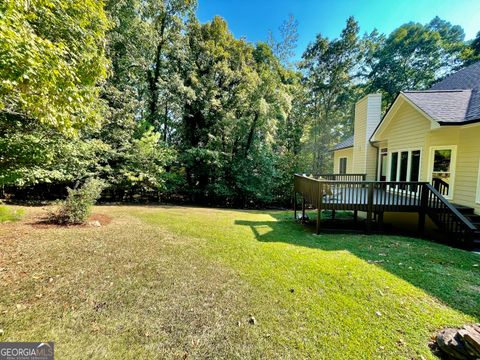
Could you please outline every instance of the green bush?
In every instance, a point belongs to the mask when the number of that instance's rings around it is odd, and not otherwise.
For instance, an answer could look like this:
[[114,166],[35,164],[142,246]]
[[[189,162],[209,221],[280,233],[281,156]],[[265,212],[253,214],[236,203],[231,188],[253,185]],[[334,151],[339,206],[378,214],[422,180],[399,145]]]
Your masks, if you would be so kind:
[[0,222],[15,221],[16,221],[20,220],[24,213],[25,212],[21,209],[13,209],[10,207],[4,205],[0,205]]
[[92,207],[100,196],[102,191],[105,187],[106,184],[101,180],[97,179],[89,179],[79,188],[73,188],[75,189],[68,188],[68,197],[63,201],[55,212],[51,214],[51,221],[60,224],[81,224],[85,223],[91,211]]

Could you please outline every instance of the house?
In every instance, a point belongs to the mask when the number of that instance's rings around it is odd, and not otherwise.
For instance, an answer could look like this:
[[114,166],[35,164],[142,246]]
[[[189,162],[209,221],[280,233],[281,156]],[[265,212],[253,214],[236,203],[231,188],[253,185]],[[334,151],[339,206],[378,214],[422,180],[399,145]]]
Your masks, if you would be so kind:
[[431,183],[450,202],[473,209],[475,213],[480,214],[480,61],[456,72],[424,91],[404,91],[400,93],[382,118],[381,113],[381,94],[368,94],[355,105],[354,135],[333,148],[335,173],[351,173],[366,174],[366,180],[389,181],[423,181]]

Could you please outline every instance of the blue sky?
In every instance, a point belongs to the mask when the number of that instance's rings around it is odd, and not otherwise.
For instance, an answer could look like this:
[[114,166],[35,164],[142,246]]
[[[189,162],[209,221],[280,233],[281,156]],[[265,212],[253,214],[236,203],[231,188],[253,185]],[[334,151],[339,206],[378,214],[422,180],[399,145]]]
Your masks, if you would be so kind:
[[251,42],[266,40],[269,30],[276,31],[281,23],[292,13],[299,22],[299,41],[297,51],[297,56],[301,55],[308,43],[314,40],[317,33],[333,38],[338,36],[348,16],[353,15],[359,22],[362,32],[369,32],[375,28],[384,33],[389,33],[394,29],[405,22],[412,21],[423,23],[430,21],[436,15],[464,28],[467,40],[473,38],[480,29],[480,0],[198,0],[199,4],[197,12],[200,21],[205,22],[211,20],[213,16],[218,15],[226,19],[236,37],[244,36]]

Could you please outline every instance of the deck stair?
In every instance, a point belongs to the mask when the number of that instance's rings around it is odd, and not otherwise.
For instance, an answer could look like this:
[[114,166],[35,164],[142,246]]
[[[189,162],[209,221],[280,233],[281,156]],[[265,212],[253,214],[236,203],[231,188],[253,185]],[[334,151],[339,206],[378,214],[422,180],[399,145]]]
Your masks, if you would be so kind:
[[480,248],[480,215],[475,214],[474,212],[474,208],[457,204],[451,204],[471,222],[477,229],[475,232],[475,236],[473,240],[475,248]]

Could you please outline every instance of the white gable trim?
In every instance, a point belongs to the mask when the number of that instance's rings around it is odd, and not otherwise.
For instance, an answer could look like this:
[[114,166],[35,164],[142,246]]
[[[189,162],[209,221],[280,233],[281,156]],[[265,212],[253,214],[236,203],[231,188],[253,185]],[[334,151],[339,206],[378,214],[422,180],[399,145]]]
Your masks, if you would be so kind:
[[401,92],[381,121],[379,125],[372,135],[370,141],[373,142],[379,141],[380,136],[388,127],[390,123],[395,117],[395,116],[402,104],[406,103],[412,107],[427,119],[430,121],[432,130],[435,129],[440,128],[440,124],[425,112],[409,99]]

